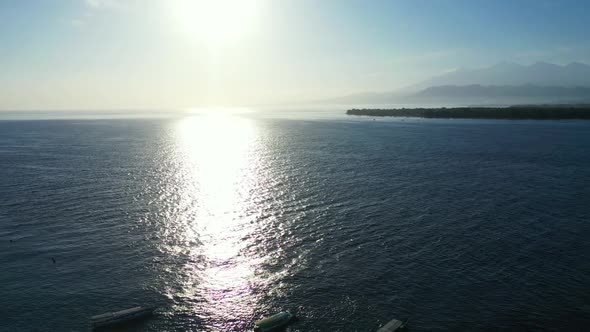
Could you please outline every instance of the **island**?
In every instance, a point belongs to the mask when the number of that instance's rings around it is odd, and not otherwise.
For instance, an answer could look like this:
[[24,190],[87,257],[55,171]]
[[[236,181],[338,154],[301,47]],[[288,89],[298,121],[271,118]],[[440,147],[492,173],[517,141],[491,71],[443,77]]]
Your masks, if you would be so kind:
[[409,108],[375,109],[349,109],[345,114],[350,115],[380,117],[408,117],[431,118],[481,119],[511,119],[524,120],[528,119],[545,120],[580,119],[590,119],[590,105],[518,105],[520,106],[498,107],[473,107]]

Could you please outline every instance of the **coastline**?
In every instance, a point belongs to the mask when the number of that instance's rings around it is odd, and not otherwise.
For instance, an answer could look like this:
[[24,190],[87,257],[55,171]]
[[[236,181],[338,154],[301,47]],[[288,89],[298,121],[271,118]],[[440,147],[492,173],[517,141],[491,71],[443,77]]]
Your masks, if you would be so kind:
[[346,115],[385,117],[408,117],[431,118],[481,119],[488,119],[541,120],[590,120],[590,106],[586,105],[581,106],[573,105],[546,106],[542,105],[528,105],[524,106],[496,107],[454,107],[448,108],[444,107],[438,108],[403,108],[381,109],[350,109],[346,111]]

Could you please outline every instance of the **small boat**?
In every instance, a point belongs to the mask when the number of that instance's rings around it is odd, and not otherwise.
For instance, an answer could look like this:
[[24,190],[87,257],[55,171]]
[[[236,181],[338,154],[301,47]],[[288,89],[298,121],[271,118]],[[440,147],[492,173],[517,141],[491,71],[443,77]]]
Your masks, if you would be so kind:
[[381,327],[377,332],[396,332],[407,331],[407,329],[406,325],[408,321],[408,319],[407,319],[403,322],[399,320],[395,319],[390,320],[385,326]]
[[254,322],[255,327],[254,328],[255,331],[263,332],[272,331],[284,327],[292,321],[295,316],[288,311],[284,311],[263,319]]
[[99,315],[94,316],[90,318],[93,328],[101,327],[111,325],[127,322],[133,320],[150,316],[154,313],[155,307],[142,307],[140,306],[115,312],[111,312]]

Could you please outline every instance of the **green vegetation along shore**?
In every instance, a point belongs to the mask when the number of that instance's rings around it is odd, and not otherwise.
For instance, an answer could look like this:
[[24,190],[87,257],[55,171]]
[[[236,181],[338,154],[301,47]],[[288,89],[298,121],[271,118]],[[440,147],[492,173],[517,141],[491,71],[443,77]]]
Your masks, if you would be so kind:
[[372,116],[410,117],[433,118],[454,118],[477,119],[545,119],[549,120],[562,119],[590,119],[590,105],[567,105],[549,106],[541,105],[537,106],[533,105],[528,106],[494,107],[478,107],[426,108],[408,108],[386,109],[350,109],[345,113],[349,115]]

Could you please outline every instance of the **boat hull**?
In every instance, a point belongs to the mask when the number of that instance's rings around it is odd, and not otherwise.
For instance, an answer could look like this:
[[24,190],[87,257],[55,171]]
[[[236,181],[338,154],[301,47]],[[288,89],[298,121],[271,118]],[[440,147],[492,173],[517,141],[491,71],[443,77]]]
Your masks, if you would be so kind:
[[255,322],[255,331],[266,332],[275,330],[284,327],[291,322],[294,317],[290,312],[286,311],[287,312],[281,312],[272,316]]
[[94,316],[90,318],[93,328],[113,325],[127,322],[146,317],[153,315],[155,308],[151,307],[136,307],[132,308],[114,312],[112,312]]

